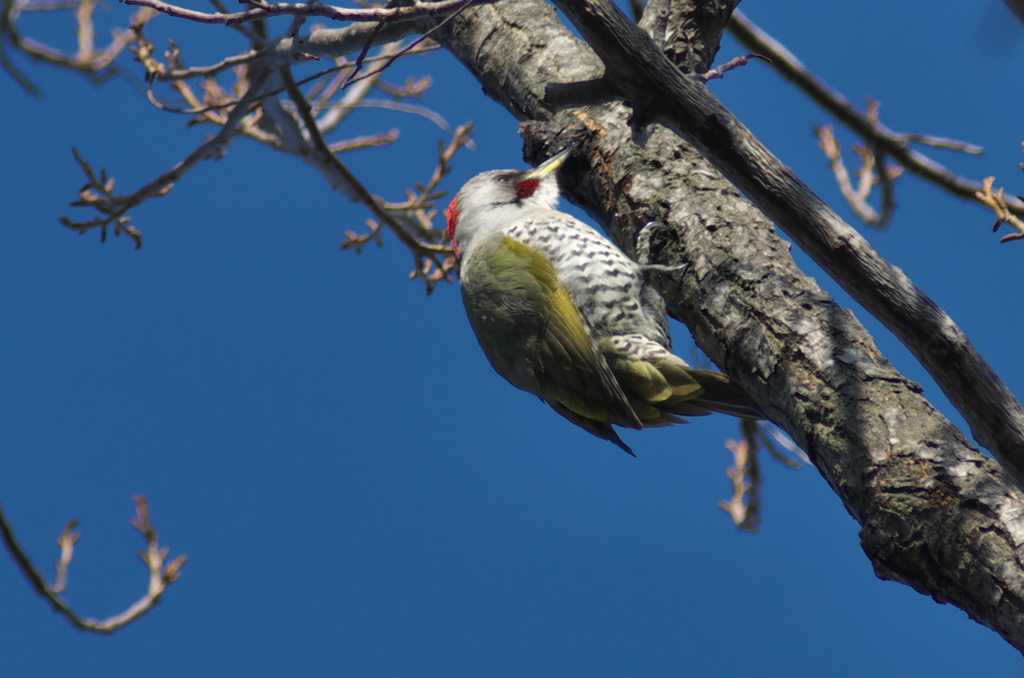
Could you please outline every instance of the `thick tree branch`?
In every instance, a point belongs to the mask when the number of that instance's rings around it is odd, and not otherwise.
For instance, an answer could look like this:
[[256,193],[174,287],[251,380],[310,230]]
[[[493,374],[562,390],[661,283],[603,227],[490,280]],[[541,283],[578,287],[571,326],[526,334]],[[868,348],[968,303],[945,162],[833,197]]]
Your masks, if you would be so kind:
[[739,4],[739,0],[650,0],[638,25],[647,32],[665,55],[684,72],[703,73],[709,69],[718,51],[721,38],[735,6]]
[[1024,409],[952,319],[899,269],[891,264],[805,185],[717,100],[704,83],[677,70],[656,48],[645,33],[629,21],[609,0],[555,0],[555,4],[567,14],[605,64],[608,85],[633,106],[640,119],[658,121],[692,144],[856,299],[881,321],[914,353],[969,423],[976,439],[993,453],[1018,481],[1024,484]]
[[[687,321],[699,343],[799,442],[860,524],[862,544],[880,576],[900,581],[943,602],[953,602],[1024,649],[1024,512],[1019,491],[1001,467],[974,450],[964,436],[921,397],[920,388],[892,369],[858,321],[798,270],[769,222],[720,176],[718,167],[918,353],[974,427],[977,437],[1019,474],[1023,466],[1021,408],[947,316],[814,196],[713,97],[698,77],[685,77],[644,34],[604,1],[558,0],[602,58],[573,37],[548,6],[536,0],[509,0],[474,8],[437,29],[437,37],[481,80],[487,92],[522,120],[531,160],[570,145],[576,150],[565,168],[565,193],[591,213],[628,252],[637,227],[655,218],[668,224],[674,236],[654,242],[661,260],[686,266],[661,281],[673,314]],[[275,96],[262,101],[261,129],[319,169],[332,185],[365,201],[384,223],[390,208],[353,180],[321,133],[332,117],[299,90],[282,58],[306,55],[301,44],[280,44],[255,66],[259,76],[279,79],[295,103],[293,111]],[[173,8],[182,17],[217,23],[257,20],[277,12],[310,17],[328,6],[249,3],[245,13],[193,16]],[[654,34],[665,48],[698,10],[697,3],[673,3],[654,23]],[[715,53],[719,27],[709,26],[676,43],[683,64],[695,50],[700,65]],[[578,102],[599,97],[605,104],[558,112],[544,89],[554,81],[587,84],[560,90]],[[369,10],[348,17],[432,20],[423,7],[464,7],[462,2],[416,4],[411,11]],[[642,149],[631,142],[630,109],[634,120],[664,122]],[[346,48],[365,46],[384,30],[364,25]],[[444,253],[430,241],[419,252],[426,257]],[[252,56],[271,44],[256,36]],[[134,4],[171,7],[155,0],[129,0]],[[716,167],[676,136],[688,138]],[[729,0],[714,3],[727,13]]]
[[[799,270],[766,219],[741,198],[710,164],[672,133],[656,131],[644,149],[631,144],[627,109],[619,104],[593,106],[556,114],[544,99],[546,80],[583,82],[601,75],[601,63],[560,24],[555,14],[537,0],[517,0],[469,10],[438,37],[485,86],[486,92],[520,118],[536,120],[523,126],[529,158],[537,160],[571,143],[578,150],[564,168],[563,191],[600,221],[627,251],[632,250],[632,233],[649,220],[662,220],[678,234],[678,242],[666,242],[660,253],[666,263],[686,263],[688,268],[665,281],[666,298],[675,314],[686,320],[699,344],[755,397],[804,449],[862,527],[862,543],[880,576],[900,581],[943,602],[952,602],[1024,649],[1024,571],[1017,551],[1024,542],[1024,508],[1017,488],[999,466],[974,450],[962,434],[920,396],[920,387],[900,376],[879,353],[863,327]],[[661,80],[641,84],[660,97]],[[619,56],[627,64],[644,69],[633,55]]]

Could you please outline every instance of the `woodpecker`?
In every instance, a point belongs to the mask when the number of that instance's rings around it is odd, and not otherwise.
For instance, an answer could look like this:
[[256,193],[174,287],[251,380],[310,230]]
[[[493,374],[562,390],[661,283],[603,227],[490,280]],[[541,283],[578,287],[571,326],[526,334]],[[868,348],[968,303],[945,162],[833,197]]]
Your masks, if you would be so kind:
[[644,267],[632,260],[596,229],[557,209],[559,196],[556,172],[570,154],[566,149],[532,170],[497,170],[481,173],[464,184],[446,211],[448,233],[458,263],[464,305],[476,337],[493,368],[512,385],[538,396],[569,421],[633,454],[611,426],[639,429],[685,422],[684,417],[705,415],[717,411],[751,419],[763,416],[747,396],[722,373],[694,369],[672,352],[663,298],[644,279]]

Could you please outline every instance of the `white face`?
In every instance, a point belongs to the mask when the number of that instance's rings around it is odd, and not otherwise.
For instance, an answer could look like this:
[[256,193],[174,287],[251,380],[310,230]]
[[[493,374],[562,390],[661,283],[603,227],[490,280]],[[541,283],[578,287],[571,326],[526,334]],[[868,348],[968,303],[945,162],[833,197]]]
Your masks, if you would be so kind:
[[549,209],[556,209],[559,198],[557,180],[553,173],[539,179],[531,176],[531,172],[516,170],[492,170],[478,175],[468,181],[459,192],[458,197],[464,213],[476,209],[484,209],[488,207],[515,204],[528,204]]
[[453,200],[447,211],[449,234],[458,250],[464,251],[471,246],[471,240],[482,233],[500,229],[502,225],[516,221],[524,209],[556,209],[559,201],[558,186],[554,171],[537,179],[536,171],[512,170],[493,170],[476,175],[466,183]]

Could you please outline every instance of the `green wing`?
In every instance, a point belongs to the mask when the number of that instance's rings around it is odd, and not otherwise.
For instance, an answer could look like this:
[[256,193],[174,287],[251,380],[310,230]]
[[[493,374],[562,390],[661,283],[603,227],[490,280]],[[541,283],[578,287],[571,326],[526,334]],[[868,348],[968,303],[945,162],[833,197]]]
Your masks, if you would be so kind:
[[561,285],[551,262],[526,245],[499,235],[478,246],[472,256],[464,260],[462,270],[464,303],[472,326],[484,351],[495,370],[515,386],[539,396],[565,417],[600,437],[609,439],[626,449],[608,424],[641,429],[642,425],[596,345],[586,324],[565,288]]

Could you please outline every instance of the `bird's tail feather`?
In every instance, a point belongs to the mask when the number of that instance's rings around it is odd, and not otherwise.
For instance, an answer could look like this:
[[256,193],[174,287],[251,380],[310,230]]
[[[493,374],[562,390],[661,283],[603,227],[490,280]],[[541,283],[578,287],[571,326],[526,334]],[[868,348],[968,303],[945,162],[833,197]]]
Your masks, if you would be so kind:
[[697,397],[684,403],[743,418],[758,419],[764,419],[765,415],[749,396],[725,375],[719,372],[700,370],[690,370],[691,376],[703,386],[703,392]]
[[720,372],[692,369],[675,356],[664,359],[649,361],[622,361],[613,368],[632,407],[645,427],[662,426],[685,422],[685,417],[703,416],[718,412],[744,418],[764,419],[764,415],[743,391]]
[[564,405],[556,401],[548,401],[549,405],[558,413],[573,423],[595,436],[610,441],[629,454],[635,456],[630,447],[624,443],[609,423],[600,421],[578,414]]

